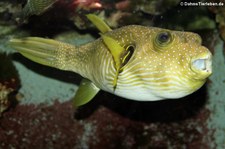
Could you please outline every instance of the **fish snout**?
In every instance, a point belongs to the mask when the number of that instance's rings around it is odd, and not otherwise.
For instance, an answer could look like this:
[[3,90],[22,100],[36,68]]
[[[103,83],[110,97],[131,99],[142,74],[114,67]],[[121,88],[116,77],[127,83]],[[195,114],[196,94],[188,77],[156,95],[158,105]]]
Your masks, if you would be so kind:
[[195,76],[199,79],[204,79],[211,75],[212,73],[212,56],[211,52],[207,51],[208,52],[199,55],[199,56],[192,58],[191,63],[191,68],[196,74],[197,72],[197,76]]

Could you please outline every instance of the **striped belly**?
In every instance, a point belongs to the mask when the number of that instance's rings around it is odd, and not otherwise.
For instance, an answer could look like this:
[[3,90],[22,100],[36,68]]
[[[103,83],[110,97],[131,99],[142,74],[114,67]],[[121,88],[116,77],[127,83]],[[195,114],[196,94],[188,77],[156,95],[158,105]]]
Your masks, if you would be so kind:
[[189,94],[193,92],[191,88],[188,84],[188,79],[184,77],[179,77],[180,75],[176,72],[170,72],[165,70],[163,71],[152,70],[148,70],[144,67],[140,67],[141,65],[142,64],[135,62],[137,63],[129,63],[128,67],[125,68],[123,72],[120,73],[116,90],[115,89],[115,94],[122,97],[134,100],[143,101],[152,101],[164,99],[169,98],[167,99],[176,98],[180,98]]

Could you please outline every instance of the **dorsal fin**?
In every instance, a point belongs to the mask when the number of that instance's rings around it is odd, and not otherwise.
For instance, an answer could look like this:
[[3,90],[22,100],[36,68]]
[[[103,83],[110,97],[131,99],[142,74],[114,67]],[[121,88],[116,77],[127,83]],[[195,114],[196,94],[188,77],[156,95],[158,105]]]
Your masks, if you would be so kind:
[[94,24],[101,33],[105,33],[113,30],[102,20],[102,19],[97,16],[93,14],[90,14],[86,15],[89,20]]

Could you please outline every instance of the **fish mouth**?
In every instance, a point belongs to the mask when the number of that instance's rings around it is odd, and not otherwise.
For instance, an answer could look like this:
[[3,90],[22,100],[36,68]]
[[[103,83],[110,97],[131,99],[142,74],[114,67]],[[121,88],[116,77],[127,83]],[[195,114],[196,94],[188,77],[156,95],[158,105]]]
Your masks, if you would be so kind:
[[197,73],[200,74],[204,75],[205,77],[209,77],[207,76],[211,75],[212,71],[212,56],[210,52],[207,52],[207,54],[202,55],[192,59],[191,66],[192,70]]

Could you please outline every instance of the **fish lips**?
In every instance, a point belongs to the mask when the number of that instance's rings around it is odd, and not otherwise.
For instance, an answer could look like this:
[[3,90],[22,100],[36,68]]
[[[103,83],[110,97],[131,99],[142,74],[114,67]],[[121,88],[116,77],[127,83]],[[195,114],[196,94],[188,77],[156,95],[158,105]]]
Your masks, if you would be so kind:
[[212,74],[212,54],[209,52],[202,54],[199,56],[192,58],[191,63],[191,69],[197,74],[196,79],[204,79],[208,77]]

